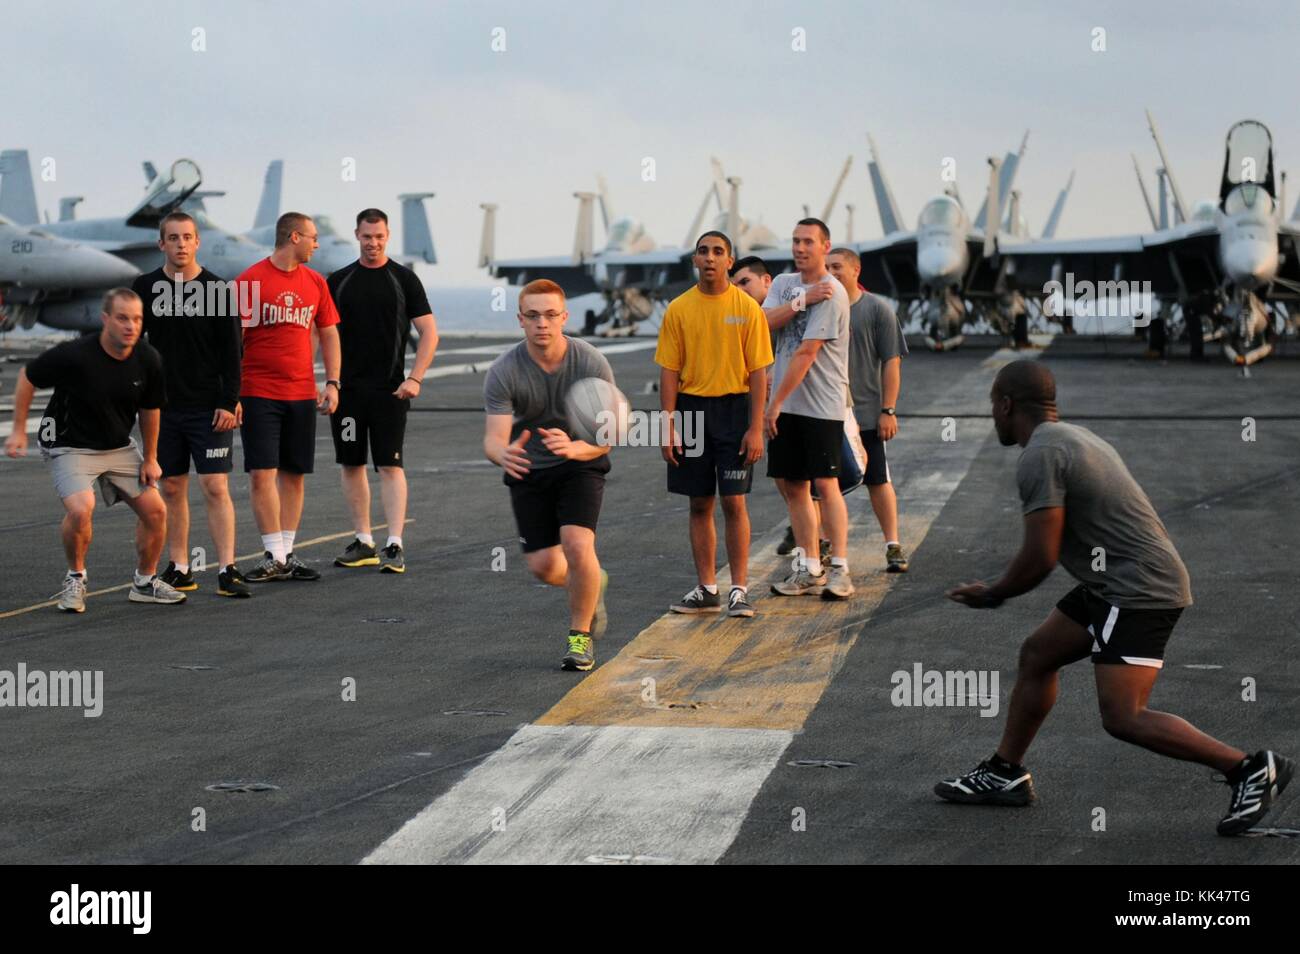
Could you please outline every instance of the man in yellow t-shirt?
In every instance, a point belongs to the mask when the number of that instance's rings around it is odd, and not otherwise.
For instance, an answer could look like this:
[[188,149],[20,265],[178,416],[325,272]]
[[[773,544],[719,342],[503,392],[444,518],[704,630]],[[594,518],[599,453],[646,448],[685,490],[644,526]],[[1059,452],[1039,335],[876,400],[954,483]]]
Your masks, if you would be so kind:
[[669,608],[677,613],[720,613],[723,608],[716,581],[715,495],[721,497],[731,584],[726,610],[730,617],[752,617],[755,613],[746,596],[750,527],[745,498],[751,489],[753,466],[763,454],[762,424],[767,386],[767,370],[774,360],[766,317],[756,301],[730,283],[729,272],[734,262],[731,240],[722,232],[708,231],[698,239],[692,261],[700,277],[696,285],[670,303],[662,320],[655,360],[661,368],[660,392],[667,432],[662,454],[668,465],[667,490],[690,497],[690,538],[699,584]]

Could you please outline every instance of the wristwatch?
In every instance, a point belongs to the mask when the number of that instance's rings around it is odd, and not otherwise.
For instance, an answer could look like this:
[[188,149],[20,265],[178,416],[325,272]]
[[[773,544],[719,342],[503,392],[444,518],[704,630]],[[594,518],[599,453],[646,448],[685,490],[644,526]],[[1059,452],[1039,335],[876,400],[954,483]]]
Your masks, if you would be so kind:
[[886,407],[881,409],[881,413],[891,416],[896,416],[895,408],[891,407]]
[[341,392],[341,386],[339,381],[334,379],[329,379],[325,382],[325,386],[333,385],[336,389],[336,390]]

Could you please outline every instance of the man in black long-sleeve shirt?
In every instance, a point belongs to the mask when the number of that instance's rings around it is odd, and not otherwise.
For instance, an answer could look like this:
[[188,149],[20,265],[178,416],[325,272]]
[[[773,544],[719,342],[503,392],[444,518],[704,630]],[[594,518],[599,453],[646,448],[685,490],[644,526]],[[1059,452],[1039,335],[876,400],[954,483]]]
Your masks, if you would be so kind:
[[241,351],[239,313],[229,284],[199,265],[196,256],[200,241],[194,218],[180,211],[166,216],[160,224],[159,247],[165,258],[164,267],[136,278],[133,287],[144,303],[144,329],[152,346],[162,354],[168,401],[161,415],[158,458],[162,473],[161,487],[167,510],[167,539],[170,562],[161,577],[176,590],[197,590],[189,549],[188,476],[192,459],[205,499],[209,527],[218,551],[218,595],[244,598],[252,595],[234,562],[235,516],[228,489],[228,475],[232,468],[233,436],[238,423]]

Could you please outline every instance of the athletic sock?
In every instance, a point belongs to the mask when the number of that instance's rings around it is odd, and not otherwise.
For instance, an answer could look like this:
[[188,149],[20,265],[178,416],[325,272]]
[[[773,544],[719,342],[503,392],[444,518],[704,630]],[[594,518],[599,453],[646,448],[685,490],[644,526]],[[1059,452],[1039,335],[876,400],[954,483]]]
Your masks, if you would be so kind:
[[848,567],[847,558],[833,557],[830,560],[830,566],[833,568],[839,567],[847,571]]
[[290,530],[282,530],[281,535],[286,556],[293,553],[296,531]]
[[821,575],[823,571],[820,559],[805,559],[804,563],[808,573],[814,577]]
[[731,590],[740,590],[743,594],[747,595],[747,585],[732,584]]
[[362,533],[358,532],[356,535],[356,539],[364,545],[369,547],[373,547],[375,542],[372,534],[368,533]]
[[896,541],[886,541],[885,545],[886,549],[893,546],[901,546],[900,542]]
[[137,569],[134,573],[134,584],[138,587],[143,587],[149,585],[155,577],[151,574],[143,574]]
[[176,568],[180,573],[185,574],[190,572],[190,564],[186,563],[182,564],[180,563],[175,564]]
[[398,536],[389,535],[386,543],[386,547],[395,545],[400,548],[402,547],[402,538]]
[[707,592],[712,595],[717,595],[718,591],[718,588],[716,584],[701,584],[701,587]]
[[67,575],[69,577],[81,577],[84,581],[87,577],[86,571],[84,570],[68,570]]
[[571,628],[569,632],[569,636],[580,636],[589,637],[590,635],[589,631],[584,631]]
[[286,562],[287,556],[286,551],[284,547],[282,534],[278,532],[267,534],[262,534],[262,540],[264,549],[271,554],[273,559],[278,563],[282,564]]
[[990,764],[995,768],[1011,774],[1021,774],[1025,771],[1024,766],[1011,763],[1002,758],[995,753],[989,760]]

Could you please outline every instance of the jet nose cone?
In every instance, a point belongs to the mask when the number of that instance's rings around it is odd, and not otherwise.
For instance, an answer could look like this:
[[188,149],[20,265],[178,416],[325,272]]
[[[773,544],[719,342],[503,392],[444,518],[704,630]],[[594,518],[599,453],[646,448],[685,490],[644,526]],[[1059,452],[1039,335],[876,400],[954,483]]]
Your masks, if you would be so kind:
[[1252,240],[1239,240],[1228,245],[1224,253],[1224,268],[1234,283],[1245,288],[1253,288],[1272,281],[1276,274],[1278,261],[1276,246],[1267,242]]
[[921,247],[918,254],[918,269],[923,279],[955,279],[960,269],[960,257],[954,248],[947,244],[934,244]]
[[108,253],[89,248],[77,249],[75,273],[82,286],[90,288],[128,285],[140,274],[139,270],[126,261]]

